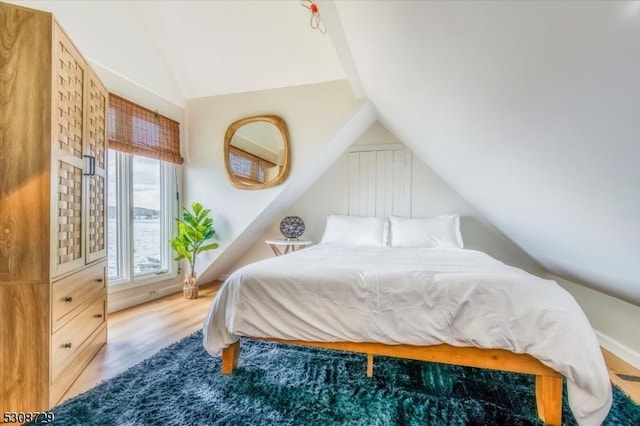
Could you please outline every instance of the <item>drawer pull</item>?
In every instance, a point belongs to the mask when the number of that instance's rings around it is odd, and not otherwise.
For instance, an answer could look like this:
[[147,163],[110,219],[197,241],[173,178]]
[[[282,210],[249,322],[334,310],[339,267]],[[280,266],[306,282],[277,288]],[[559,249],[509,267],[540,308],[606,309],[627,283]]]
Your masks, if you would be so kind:
[[101,318],[104,316],[101,314],[96,314],[92,316],[95,318]]
[[64,302],[71,303],[73,300],[74,299],[70,296],[68,296],[64,298]]
[[72,343],[66,343],[62,345],[62,348],[66,349],[70,349],[72,347]]
[[96,281],[95,282],[101,283],[102,281],[103,283],[103,278],[98,278],[94,280]]

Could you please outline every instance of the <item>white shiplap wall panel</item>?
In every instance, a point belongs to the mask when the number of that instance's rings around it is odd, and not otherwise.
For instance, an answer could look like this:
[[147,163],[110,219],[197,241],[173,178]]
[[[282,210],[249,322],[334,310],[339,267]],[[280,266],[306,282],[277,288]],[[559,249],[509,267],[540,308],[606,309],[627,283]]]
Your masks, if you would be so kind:
[[401,151],[394,151],[393,168],[394,168],[393,175],[394,186],[393,191],[393,209],[392,214],[398,216],[411,217],[411,188],[412,184],[411,177],[411,152],[407,150]]
[[396,215],[411,216],[411,152],[404,148],[391,147],[386,146],[379,150],[354,151],[349,153],[349,214],[360,216],[377,216]]
[[361,153],[359,159],[360,157],[359,178],[360,183],[359,186],[359,200],[356,215],[361,216],[367,216],[367,201],[369,194],[369,180],[368,171],[370,170],[369,165],[369,161],[370,157],[369,153]]
[[360,159],[359,153],[349,153],[348,180],[349,178],[348,205],[348,211],[350,215],[357,215],[359,211],[360,185],[359,175]]
[[360,215],[367,216],[376,216],[376,205],[377,187],[376,183],[377,165],[377,154],[374,150],[373,152],[363,153],[360,155],[366,155],[367,159],[367,171],[364,173],[367,177],[367,193],[365,201],[366,210]]
[[377,151],[377,165],[376,180],[377,193],[376,200],[376,213],[381,216],[391,214],[393,203],[393,169],[392,165],[393,159],[393,151],[389,150]]

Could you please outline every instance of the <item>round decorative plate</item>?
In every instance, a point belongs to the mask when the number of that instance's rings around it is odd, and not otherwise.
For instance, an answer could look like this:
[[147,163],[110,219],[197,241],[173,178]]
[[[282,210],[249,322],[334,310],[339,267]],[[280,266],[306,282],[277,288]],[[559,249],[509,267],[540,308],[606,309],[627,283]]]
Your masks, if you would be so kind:
[[305,226],[303,221],[301,217],[295,216],[287,216],[282,219],[280,223],[280,230],[283,235],[288,239],[297,239],[303,234],[305,230]]

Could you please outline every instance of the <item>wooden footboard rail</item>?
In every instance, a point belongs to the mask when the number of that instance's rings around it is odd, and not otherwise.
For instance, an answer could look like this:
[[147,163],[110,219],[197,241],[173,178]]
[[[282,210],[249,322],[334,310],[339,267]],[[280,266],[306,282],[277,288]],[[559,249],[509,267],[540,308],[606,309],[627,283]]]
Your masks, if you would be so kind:
[[[456,347],[444,344],[429,346],[395,345],[388,345],[377,343],[327,342],[312,342],[293,340],[269,339],[255,339],[287,344],[300,345],[367,354],[367,376],[372,377],[373,373],[373,356],[378,355],[465,366],[491,369],[503,371],[536,375],[535,390],[538,415],[542,421],[549,425],[560,426],[562,418],[562,375],[528,354],[517,354],[501,349],[484,349],[472,347]],[[223,350],[222,361],[222,374],[232,374],[237,366],[241,343],[237,342]]]

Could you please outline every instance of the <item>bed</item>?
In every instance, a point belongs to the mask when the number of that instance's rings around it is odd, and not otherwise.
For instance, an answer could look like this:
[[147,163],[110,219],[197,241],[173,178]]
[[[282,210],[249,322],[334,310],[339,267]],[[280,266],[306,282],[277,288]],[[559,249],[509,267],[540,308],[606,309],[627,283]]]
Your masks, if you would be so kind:
[[372,375],[374,355],[384,355],[525,373],[535,375],[536,397],[539,417],[548,424],[561,424],[562,378],[566,378],[570,408],[580,425],[601,425],[612,403],[611,386],[597,339],[584,314],[572,297],[553,281],[545,280],[504,264],[482,252],[460,248],[390,247],[385,244],[367,245],[337,244],[323,237],[323,243],[294,253],[261,261],[239,269],[227,279],[214,300],[203,327],[204,346],[211,355],[222,355],[223,373],[231,375],[238,361],[240,336],[244,337],[358,352],[367,354],[367,374]]

